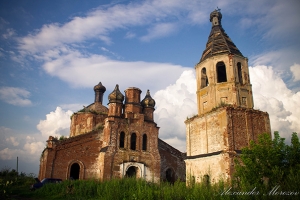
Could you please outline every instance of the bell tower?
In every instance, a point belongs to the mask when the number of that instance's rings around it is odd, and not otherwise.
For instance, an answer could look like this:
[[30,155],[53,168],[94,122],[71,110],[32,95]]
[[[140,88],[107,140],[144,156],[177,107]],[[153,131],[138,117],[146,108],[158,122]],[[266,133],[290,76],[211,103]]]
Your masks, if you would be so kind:
[[270,133],[270,123],[268,113],[253,109],[254,103],[253,104],[252,88],[249,76],[248,61],[225,32],[221,24],[222,16],[220,10],[214,10],[210,15],[211,29],[206,46],[199,62],[195,67],[196,73],[197,89],[196,94],[198,115],[186,120],[186,134],[187,144],[186,171],[187,181],[194,181],[198,182],[205,181],[216,182],[221,179],[225,180],[231,178],[234,170],[234,157],[239,153],[243,147],[248,146],[251,140],[256,140],[259,134],[264,133]]
[[242,54],[225,32],[221,25],[222,14],[217,9],[210,14],[210,20],[212,23],[212,28],[206,46],[199,63],[195,66],[197,83],[197,94],[198,114],[200,115],[208,112],[215,108],[219,107],[226,104],[246,108],[253,108],[252,88],[250,83],[248,65],[248,59],[242,55]]

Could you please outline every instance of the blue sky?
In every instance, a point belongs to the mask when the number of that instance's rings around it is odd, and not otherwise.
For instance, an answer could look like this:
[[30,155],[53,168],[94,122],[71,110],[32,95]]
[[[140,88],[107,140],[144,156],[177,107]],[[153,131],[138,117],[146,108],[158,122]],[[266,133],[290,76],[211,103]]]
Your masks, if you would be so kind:
[[122,92],[129,87],[137,87],[141,89],[143,98],[148,88],[156,102],[155,120],[161,128],[160,137],[182,151],[185,151],[185,130],[183,121],[189,116],[196,114],[196,87],[194,67],[199,61],[206,44],[211,27],[208,14],[219,7],[223,15],[222,24],[226,32],[243,54],[249,58],[249,67],[254,96],[255,108],[268,112],[271,120],[272,131],[279,130],[281,135],[288,140],[292,132],[300,132],[300,45],[299,0],[263,0],[243,1],[235,0],[203,1],[166,0],[162,1],[84,1],[64,0],[38,1],[0,0],[0,168],[6,167],[15,168],[17,155],[19,159],[19,171],[38,173],[39,157],[49,136],[69,135],[69,115],[94,101],[93,87],[100,81],[107,89],[104,98],[104,104],[107,104],[107,96],[118,83]]

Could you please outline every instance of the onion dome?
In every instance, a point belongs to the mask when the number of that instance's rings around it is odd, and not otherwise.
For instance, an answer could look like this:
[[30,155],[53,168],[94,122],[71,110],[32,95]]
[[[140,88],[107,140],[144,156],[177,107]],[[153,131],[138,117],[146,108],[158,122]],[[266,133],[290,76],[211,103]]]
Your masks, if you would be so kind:
[[100,91],[104,93],[106,90],[106,89],[102,84],[100,81],[99,84],[95,86],[94,87],[94,91]]
[[112,93],[111,92],[108,96],[109,103],[122,103],[124,99],[124,95],[120,92],[118,83],[115,87],[115,88]]
[[150,92],[151,91],[147,90],[147,93],[145,97],[141,102],[142,106],[145,107],[150,107],[154,108],[155,104],[155,100],[150,96]]

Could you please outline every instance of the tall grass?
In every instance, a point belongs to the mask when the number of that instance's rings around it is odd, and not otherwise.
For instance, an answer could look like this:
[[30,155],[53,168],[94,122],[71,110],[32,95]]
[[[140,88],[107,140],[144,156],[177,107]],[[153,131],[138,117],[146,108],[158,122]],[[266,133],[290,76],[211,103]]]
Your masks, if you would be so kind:
[[224,191],[227,187],[226,183],[222,183],[208,186],[203,184],[196,184],[191,187],[187,187],[185,182],[180,182],[178,181],[173,184],[162,182],[158,184],[144,181],[146,180],[130,178],[123,179],[114,179],[109,181],[85,180],[67,181],[57,184],[48,184],[33,192],[33,197],[37,198],[50,199],[92,199],[115,200],[136,200],[162,199],[167,200],[183,200],[188,199],[192,200],[207,199],[233,199],[228,196],[220,196],[220,191]]

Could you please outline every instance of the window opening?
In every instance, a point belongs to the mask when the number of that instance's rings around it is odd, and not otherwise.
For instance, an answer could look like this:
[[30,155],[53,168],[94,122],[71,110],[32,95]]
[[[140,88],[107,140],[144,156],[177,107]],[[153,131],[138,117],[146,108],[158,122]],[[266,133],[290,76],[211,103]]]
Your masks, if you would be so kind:
[[126,133],[122,132],[120,134],[120,141],[119,146],[120,148],[124,148],[125,134]]
[[142,149],[142,150],[146,151],[147,149],[147,136],[145,133],[143,136]]
[[238,73],[238,79],[240,84],[243,84],[242,74],[242,70],[241,63],[239,62],[237,63]]
[[136,135],[137,134],[133,133],[131,135],[131,147],[130,145],[131,150],[136,150]]
[[227,82],[226,67],[224,63],[225,62],[218,62],[216,67],[217,69],[217,82],[219,83],[223,82]]
[[208,86],[209,82],[208,84],[208,78],[206,72],[206,68],[202,68],[201,73],[201,88],[203,88],[207,86]]

